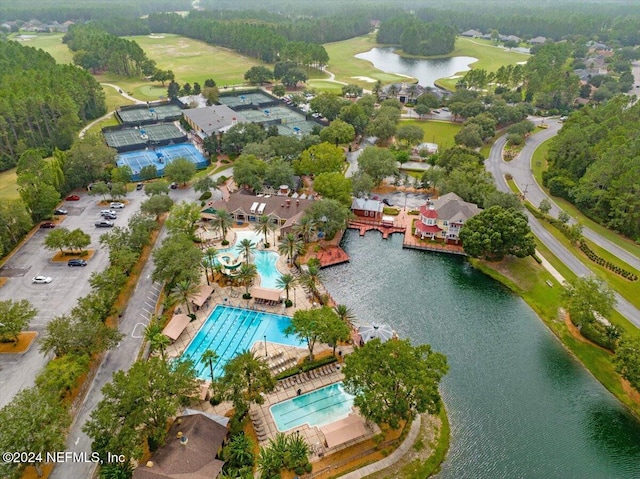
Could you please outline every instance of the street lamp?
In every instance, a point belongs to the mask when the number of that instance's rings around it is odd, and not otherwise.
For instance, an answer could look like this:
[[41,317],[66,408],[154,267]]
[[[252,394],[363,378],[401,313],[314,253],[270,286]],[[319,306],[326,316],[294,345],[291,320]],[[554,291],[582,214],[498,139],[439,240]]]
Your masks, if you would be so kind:
[[265,334],[264,337],[264,344],[265,354],[265,358],[269,357],[268,356],[267,351],[267,338]]

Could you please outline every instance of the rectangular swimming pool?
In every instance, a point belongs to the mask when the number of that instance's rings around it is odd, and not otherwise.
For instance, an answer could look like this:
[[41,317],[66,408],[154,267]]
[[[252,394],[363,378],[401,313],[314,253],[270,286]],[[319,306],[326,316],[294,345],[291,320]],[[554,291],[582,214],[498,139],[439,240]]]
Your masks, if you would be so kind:
[[270,410],[279,431],[283,432],[300,426],[307,423],[310,427],[326,425],[348,416],[352,409],[353,403],[353,396],[345,392],[342,383],[338,382],[325,387],[271,406]]
[[203,324],[182,355],[182,359],[189,359],[193,361],[199,378],[210,381],[210,372],[209,365],[201,360],[202,354],[208,349],[214,350],[218,354],[219,358],[214,368],[214,376],[219,377],[223,375],[223,369],[225,364],[238,353],[251,349],[256,342],[264,341],[292,346],[303,347],[295,336],[287,337],[284,333],[284,329],[291,324],[291,319],[287,316],[222,305],[217,305]]

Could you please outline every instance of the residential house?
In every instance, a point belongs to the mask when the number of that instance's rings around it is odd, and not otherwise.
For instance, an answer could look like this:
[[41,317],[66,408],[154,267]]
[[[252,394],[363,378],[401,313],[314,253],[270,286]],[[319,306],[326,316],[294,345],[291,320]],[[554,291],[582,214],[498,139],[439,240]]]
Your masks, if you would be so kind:
[[529,41],[530,44],[535,45],[542,44],[546,43],[547,39],[546,38],[542,36],[538,36],[538,37],[533,38],[530,40]]
[[364,198],[356,198],[352,200],[351,210],[355,216],[374,222],[381,222],[384,206],[381,201]]
[[414,222],[415,230],[415,235],[423,239],[428,239],[440,241],[447,243],[459,244],[459,233],[466,221],[470,218],[480,213],[482,210],[475,204],[463,201],[459,196],[452,192],[442,196],[435,200],[429,201],[424,205],[420,207],[420,218]]
[[176,418],[168,433],[168,439],[166,444],[155,452],[146,464],[142,464],[136,468],[133,474],[133,479],[201,479],[205,478],[214,479],[218,477],[225,462],[216,459],[226,438],[228,431],[226,427],[204,414],[198,413]]
[[483,36],[482,32],[480,32],[476,30],[471,29],[461,33],[460,36],[474,38],[480,38]]
[[398,99],[402,103],[411,102],[418,98],[421,94],[425,92],[425,88],[415,83],[408,84],[406,83],[398,83],[396,84],[391,84],[383,87],[381,93],[381,97]]

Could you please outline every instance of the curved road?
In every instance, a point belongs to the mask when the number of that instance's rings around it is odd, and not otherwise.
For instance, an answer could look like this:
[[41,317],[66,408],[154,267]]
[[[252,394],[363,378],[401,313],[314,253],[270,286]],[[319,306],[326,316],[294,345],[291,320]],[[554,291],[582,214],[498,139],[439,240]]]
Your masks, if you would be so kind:
[[[542,189],[535,179],[531,167],[532,156],[537,148],[546,140],[556,135],[563,124],[556,120],[547,120],[548,129],[531,136],[527,141],[520,154],[510,162],[501,161],[499,154],[496,158],[499,164],[498,168],[503,174],[510,173],[528,201],[537,206],[545,198],[552,204],[550,215],[557,217],[561,209]],[[583,226],[583,236],[634,268],[640,271],[640,258],[610,241],[588,227]]]
[[[532,184],[526,183],[526,177],[521,175],[523,168],[520,162],[517,167],[510,165],[515,161],[507,162],[502,161],[502,151],[506,142],[506,135],[498,139],[491,148],[490,156],[485,163],[485,167],[493,175],[499,190],[505,192],[512,192],[506,182],[504,175],[508,173],[512,174],[521,188],[525,185],[530,184],[526,192],[529,199],[529,188],[538,187],[534,180]],[[547,231],[535,217],[525,210],[532,231],[572,272],[579,276],[590,275],[591,271],[553,236]],[[615,292],[616,304],[615,309],[633,324],[640,328],[640,311],[628,301]],[[552,127],[550,123],[550,128],[527,139],[527,144],[520,155],[523,158],[526,154],[530,158],[536,147],[543,141],[553,136],[559,129],[559,124]],[[524,168],[528,170],[533,178],[529,168]]]

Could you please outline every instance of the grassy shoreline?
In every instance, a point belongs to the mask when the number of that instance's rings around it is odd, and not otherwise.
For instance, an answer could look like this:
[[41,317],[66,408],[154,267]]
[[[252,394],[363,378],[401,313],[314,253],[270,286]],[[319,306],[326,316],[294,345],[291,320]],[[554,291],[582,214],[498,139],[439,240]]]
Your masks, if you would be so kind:
[[[580,361],[587,371],[621,402],[634,416],[640,419],[640,404],[625,390],[620,377],[612,362],[613,355],[575,338],[568,329],[564,321],[558,320],[558,311],[561,306],[560,293],[560,287],[551,288],[544,282],[552,276],[531,258],[526,258],[522,260],[511,259],[496,263],[475,259],[469,259],[472,266],[496,280],[521,297],[536,313],[546,326],[550,329],[563,345],[567,351]],[[559,262],[556,257],[551,258],[546,251],[544,256],[552,264]]]

